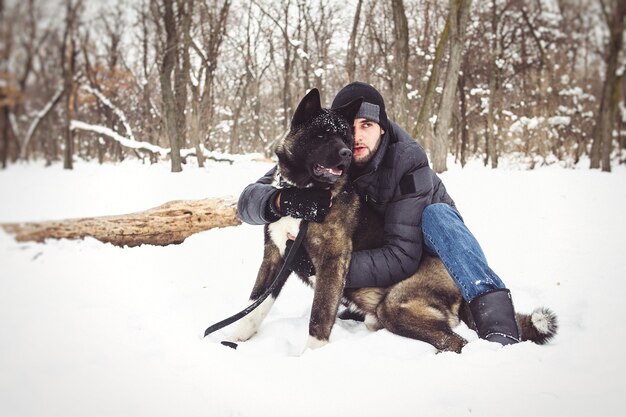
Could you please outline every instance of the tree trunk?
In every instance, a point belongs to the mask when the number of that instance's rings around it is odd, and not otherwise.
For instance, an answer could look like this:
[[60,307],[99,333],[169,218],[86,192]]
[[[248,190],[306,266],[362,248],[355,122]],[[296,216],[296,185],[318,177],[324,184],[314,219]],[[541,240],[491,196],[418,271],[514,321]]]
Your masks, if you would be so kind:
[[438,173],[444,172],[447,168],[447,156],[449,152],[449,137],[448,132],[450,128],[453,110],[457,105],[456,94],[465,36],[465,30],[471,4],[471,0],[450,0],[449,30],[450,50],[450,55],[444,87],[438,113],[436,129],[433,146],[433,152],[431,156],[434,170]]
[[[9,120],[9,110],[8,106],[0,106],[0,133],[1,137],[0,150],[0,159],[3,169],[7,167],[7,163],[9,151],[10,143],[10,138],[12,133]],[[4,96],[0,91],[0,101],[6,98]]]
[[191,131],[189,136],[196,152],[196,156],[198,164],[200,168],[204,167],[205,158],[203,152],[200,141],[201,135],[202,137],[200,124],[201,120],[199,112],[200,108],[196,95],[194,94],[191,102],[192,108],[192,113],[189,122]]
[[230,145],[230,151],[232,154],[241,153],[245,153],[245,150],[241,144],[239,127],[240,121],[244,107],[245,107],[248,96],[248,89],[252,79],[252,75],[250,71],[250,62],[246,62],[246,73],[240,81],[240,84],[237,90],[238,94],[236,95],[240,98],[235,107],[233,118],[233,124],[231,132]]
[[213,228],[239,225],[241,223],[236,214],[236,200],[232,198],[216,198],[212,199],[177,201],[172,201],[155,208],[140,212],[123,215],[31,223],[1,224],[2,228],[8,233],[15,235],[15,239],[20,242],[29,241],[43,242],[47,239],[82,239],[86,237],[92,237],[100,241],[118,246],[127,246],[131,247],[147,244],[163,246],[182,243],[190,235]]
[[198,143],[203,143],[209,150],[213,149],[210,139],[213,125],[215,110],[215,104],[214,87],[218,62],[221,48],[226,31],[231,2],[228,0],[224,0],[219,9],[210,7],[207,3],[203,2],[198,5],[200,18],[209,24],[201,26],[201,33],[202,51],[193,41],[190,46],[195,49],[197,53],[200,57],[204,66],[204,78],[203,89],[199,90],[200,86],[197,87],[196,96],[196,100],[198,104],[198,113],[193,115],[198,121],[198,126],[202,126],[201,135],[197,136]]
[[461,73],[459,81],[460,112],[461,124],[461,135],[460,148],[458,153],[461,165],[463,167],[465,166],[467,159],[467,152],[469,143],[468,120],[467,114],[468,115],[466,99],[465,95],[466,75]]
[[348,78],[348,83],[355,80],[356,68],[356,59],[357,55],[356,46],[356,42],[363,0],[358,0],[354,17],[352,29],[351,34],[349,40],[346,63],[346,66]]
[[[19,143],[17,137],[17,133],[14,129],[11,119],[15,114],[15,109],[19,107],[23,92],[21,79],[17,88],[12,81],[14,71],[9,65],[9,59],[12,54],[12,49],[14,26],[7,20],[11,18],[4,15],[4,2],[0,0],[0,160],[3,169],[7,167],[7,163],[9,158],[14,162],[19,154]],[[29,53],[27,60],[32,59]]]
[[173,9],[173,0],[164,0],[164,24],[166,32],[166,47],[161,68],[160,79],[162,95],[165,111],[166,127],[171,149],[171,172],[181,172],[182,170],[180,151],[180,133],[178,130],[176,98],[172,87],[172,75],[176,62],[176,57],[178,49],[177,41],[176,24]]
[[618,106],[625,74],[623,73],[619,76],[617,76],[612,84],[611,95],[609,106],[609,112],[610,118],[609,123],[609,127],[603,137],[602,154],[602,171],[611,172],[611,154],[613,150],[613,137],[612,133],[615,127],[618,111]]
[[176,120],[179,148],[185,147],[187,134],[187,121],[186,112],[187,108],[188,86],[190,83],[190,60],[189,51],[191,43],[190,31],[194,0],[178,0],[178,8],[177,12],[179,17],[178,25],[180,29],[180,34],[178,41],[180,50],[176,54],[177,60],[174,73],[174,88],[176,104]]
[[10,34],[5,22],[4,11],[4,1],[0,0],[0,161],[2,168],[6,169],[9,149],[9,131],[10,127],[9,114],[9,101],[6,84],[9,82],[9,38]]
[[487,120],[487,150],[485,162],[486,164],[490,158],[492,168],[497,168],[498,164],[497,131],[498,127],[496,124],[496,113],[499,108],[496,102],[498,98],[498,91],[500,87],[499,72],[497,61],[500,55],[499,47],[500,43],[497,36],[498,30],[498,18],[496,0],[492,0],[492,9],[491,22],[492,36],[491,53],[489,89],[489,98]]
[[71,0],[67,0],[66,5],[66,24],[61,52],[62,51],[63,73],[65,96],[65,118],[64,135],[65,139],[64,156],[64,169],[73,169],[73,158],[74,144],[71,123],[75,109],[75,82],[74,78],[75,74],[76,50],[75,33],[77,27],[78,11],[81,6],[81,0],[78,1],[74,4]]
[[402,126],[406,126],[408,122],[408,99],[407,94],[409,46],[409,40],[408,23],[403,2],[402,0],[392,0],[395,42],[394,43],[394,71],[395,73],[393,79],[395,84],[394,93],[393,112],[398,123]]
[[441,70],[444,47],[448,39],[450,20],[448,17],[436,48],[431,74],[428,80],[424,95],[415,124],[412,131],[412,135],[415,140],[422,143],[429,151],[432,151],[432,143],[433,129],[429,119],[433,110],[435,91],[438,83]]
[[285,53],[283,69],[284,69],[283,80],[283,126],[286,130],[289,127],[292,110],[291,105],[292,100],[291,89],[291,48],[289,38],[285,37]]
[[610,157],[612,149],[612,132],[617,106],[619,100],[621,79],[616,74],[618,63],[618,56],[623,44],[624,20],[626,13],[626,2],[622,0],[614,0],[612,18],[609,23],[610,39],[606,49],[605,56],[606,67],[605,76],[600,104],[593,132],[593,142],[591,152],[590,168],[600,168],[604,171],[611,172]]

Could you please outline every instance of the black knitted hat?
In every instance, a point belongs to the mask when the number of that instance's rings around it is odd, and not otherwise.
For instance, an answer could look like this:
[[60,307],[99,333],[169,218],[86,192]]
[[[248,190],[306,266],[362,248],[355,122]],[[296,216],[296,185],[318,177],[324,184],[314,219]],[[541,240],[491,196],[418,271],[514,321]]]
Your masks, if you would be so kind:
[[384,100],[381,94],[371,85],[361,82],[356,81],[347,85],[338,92],[331,105],[331,109],[335,109],[344,105],[355,99],[362,97],[364,100],[355,118],[364,118],[378,123],[383,129],[387,130],[388,119],[386,113]]

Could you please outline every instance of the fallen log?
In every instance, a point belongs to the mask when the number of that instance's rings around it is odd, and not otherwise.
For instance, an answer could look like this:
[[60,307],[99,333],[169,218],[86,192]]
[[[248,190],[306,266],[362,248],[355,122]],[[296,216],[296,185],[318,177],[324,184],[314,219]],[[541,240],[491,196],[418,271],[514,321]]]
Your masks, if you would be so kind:
[[182,243],[190,235],[213,228],[232,226],[242,224],[236,214],[236,199],[228,197],[211,199],[172,201],[148,210],[131,214],[38,222],[2,224],[2,228],[8,233],[14,235],[16,240],[20,242],[29,241],[42,242],[46,239],[82,239],[86,237],[92,237],[100,241],[118,246],[127,246],[132,247],[146,244],[163,246]]

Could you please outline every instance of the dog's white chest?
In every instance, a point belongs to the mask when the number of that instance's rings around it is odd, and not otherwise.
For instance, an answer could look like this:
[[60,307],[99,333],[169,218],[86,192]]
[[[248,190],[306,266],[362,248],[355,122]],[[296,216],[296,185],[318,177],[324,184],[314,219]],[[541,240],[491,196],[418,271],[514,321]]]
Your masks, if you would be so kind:
[[288,234],[294,235],[294,237],[298,235],[301,219],[297,219],[287,216],[269,225],[268,228],[269,234],[271,239],[278,248],[280,252],[281,256],[285,257],[286,242],[288,239]]

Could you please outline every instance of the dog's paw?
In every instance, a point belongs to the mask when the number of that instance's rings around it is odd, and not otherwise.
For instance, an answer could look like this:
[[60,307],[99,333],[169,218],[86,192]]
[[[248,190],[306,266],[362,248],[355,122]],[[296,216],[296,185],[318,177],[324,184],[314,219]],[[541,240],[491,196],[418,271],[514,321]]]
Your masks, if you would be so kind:
[[250,339],[256,332],[258,328],[257,324],[252,320],[247,320],[244,317],[238,324],[235,330],[229,335],[228,340],[234,342],[244,342]]
[[[269,296],[255,309],[239,321],[235,330],[231,335],[231,341],[236,342],[241,342],[246,341],[252,337],[256,333],[265,317],[266,317],[272,306],[275,300],[273,296]],[[250,300],[249,304],[255,303],[255,300]]]
[[328,340],[320,340],[313,336],[309,336],[305,347],[305,351],[308,350],[314,350],[322,347],[328,344]]
[[380,330],[384,327],[382,325],[376,316],[372,314],[366,314],[365,317],[364,322],[368,330],[373,332],[376,331]]

